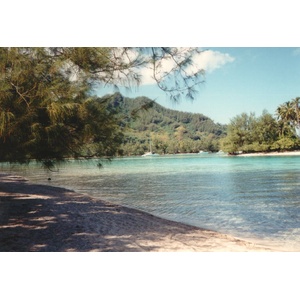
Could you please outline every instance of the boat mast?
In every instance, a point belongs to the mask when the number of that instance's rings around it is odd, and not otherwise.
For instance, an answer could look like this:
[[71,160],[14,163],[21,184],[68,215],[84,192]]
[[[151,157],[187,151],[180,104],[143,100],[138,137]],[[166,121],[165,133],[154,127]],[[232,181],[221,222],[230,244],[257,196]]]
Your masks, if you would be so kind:
[[150,153],[152,153],[152,142],[150,138]]

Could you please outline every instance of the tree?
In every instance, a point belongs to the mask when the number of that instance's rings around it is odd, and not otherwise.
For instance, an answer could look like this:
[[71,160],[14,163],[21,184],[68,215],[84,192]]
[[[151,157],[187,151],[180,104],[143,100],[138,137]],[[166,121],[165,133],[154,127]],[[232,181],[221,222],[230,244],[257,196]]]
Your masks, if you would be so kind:
[[238,151],[248,151],[248,145],[254,142],[253,135],[254,130],[255,126],[256,119],[254,113],[249,114],[243,113],[233,118],[228,126],[227,131],[227,137],[222,140],[222,146],[221,146],[223,150],[230,153],[234,153]]
[[167,93],[171,100],[178,101],[183,97],[193,99],[197,89],[196,89],[199,84],[204,82],[203,78],[204,70],[198,67],[195,61],[201,55],[202,51],[197,48],[183,48],[165,47],[157,48],[150,47],[152,48],[138,48],[133,50],[138,52],[142,58],[141,60],[148,66],[152,73],[152,77],[158,85],[158,87]]
[[276,111],[276,112],[281,130],[280,133],[282,137],[284,135],[291,131],[295,134],[295,129],[298,137],[300,137],[300,120],[299,114],[300,116],[299,103],[300,97],[296,97],[296,98],[286,102],[278,107]]
[[116,87],[123,85],[129,87],[140,84],[142,80],[142,70],[147,67],[152,73],[152,78],[174,101],[178,101],[183,95],[192,98],[196,90],[196,86],[203,81],[203,70],[195,68],[193,64],[193,56],[201,54],[197,48],[56,48],[0,48],[0,161],[18,162],[22,163],[34,159],[49,165],[53,162],[69,158],[109,157],[115,155],[122,140],[123,134],[118,112],[107,101],[101,100],[91,94],[91,90],[97,85],[112,85]]
[[295,112],[295,118],[292,120],[291,120],[294,127],[295,133],[295,134],[299,139],[300,137],[300,114],[299,105],[300,97],[298,97],[294,99],[293,98],[292,102]]
[[260,117],[255,117],[253,113],[249,115],[244,113],[233,118],[228,126],[227,137],[221,140],[223,150],[230,153],[236,153],[240,151],[247,152],[258,152],[275,151],[294,150],[299,149],[300,144],[300,140],[296,138],[293,129],[292,124],[297,125],[297,119],[295,105],[296,102],[287,102],[278,107],[276,111],[278,117],[277,120],[265,110]]
[[272,115],[265,110],[264,110],[261,116],[257,118],[254,130],[254,141],[255,141],[257,145],[256,150],[254,147],[254,150],[259,151],[268,151],[271,149],[272,145],[278,138],[278,124]]

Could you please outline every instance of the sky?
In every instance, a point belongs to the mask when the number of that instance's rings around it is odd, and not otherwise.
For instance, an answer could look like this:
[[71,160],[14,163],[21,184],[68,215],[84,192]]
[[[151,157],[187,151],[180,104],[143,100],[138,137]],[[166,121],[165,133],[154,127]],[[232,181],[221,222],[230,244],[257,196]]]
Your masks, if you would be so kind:
[[[155,84],[148,84],[142,85],[129,91],[121,88],[120,91],[124,96],[132,98],[139,96],[145,96],[166,107],[177,110],[203,114],[210,118],[214,121],[223,124],[228,124],[232,118],[244,112],[248,113],[253,112],[258,116],[262,115],[263,110],[267,110],[270,114],[275,114],[276,109],[279,105],[296,97],[300,96],[300,48],[284,47],[202,47],[207,50],[200,56],[199,61],[205,70],[205,82],[199,85],[197,94],[194,101],[183,99],[177,104],[168,99],[165,93],[158,88]],[[98,91],[98,95],[103,95],[114,91],[111,89],[103,89]]]

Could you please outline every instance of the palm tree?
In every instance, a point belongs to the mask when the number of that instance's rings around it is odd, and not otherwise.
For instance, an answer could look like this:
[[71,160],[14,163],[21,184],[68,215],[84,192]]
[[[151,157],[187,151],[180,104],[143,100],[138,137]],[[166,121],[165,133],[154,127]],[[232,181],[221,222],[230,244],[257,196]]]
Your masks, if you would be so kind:
[[300,139],[300,123],[299,118],[300,120],[299,115],[299,103],[300,97],[296,97],[298,98],[293,99],[293,103],[295,108],[296,119],[295,130],[297,137],[299,137]]
[[276,111],[277,117],[279,121],[279,125],[281,129],[281,133],[280,131],[281,136],[290,131],[290,130],[294,131],[294,129],[296,130],[296,134],[299,138],[300,136],[300,132],[299,111],[299,103],[300,97],[296,98],[286,102],[278,107]]
[[293,111],[292,106],[290,101],[288,101],[278,107],[276,111],[278,122],[279,120],[280,134],[282,136],[290,130],[290,120],[293,116]]

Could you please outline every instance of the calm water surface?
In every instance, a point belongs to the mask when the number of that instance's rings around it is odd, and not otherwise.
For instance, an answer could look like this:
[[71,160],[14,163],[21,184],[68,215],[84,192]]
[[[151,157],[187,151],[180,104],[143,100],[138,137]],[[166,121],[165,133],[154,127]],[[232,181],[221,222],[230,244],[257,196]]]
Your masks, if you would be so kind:
[[[59,171],[49,175],[46,171],[33,164],[28,167],[2,165],[0,171],[10,171],[24,176],[34,182],[66,187],[101,199],[142,210],[164,218],[226,233],[243,238],[254,239],[260,239],[280,245],[285,244],[300,250],[300,156],[240,157],[233,157],[210,154],[206,155],[180,155],[153,157],[139,157],[115,159],[110,163],[106,163],[102,169],[97,169],[95,161],[83,162],[71,162],[60,166]],[[47,177],[51,176],[52,180],[48,182]]]

